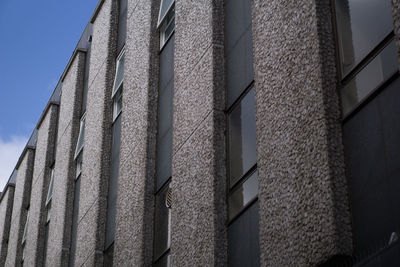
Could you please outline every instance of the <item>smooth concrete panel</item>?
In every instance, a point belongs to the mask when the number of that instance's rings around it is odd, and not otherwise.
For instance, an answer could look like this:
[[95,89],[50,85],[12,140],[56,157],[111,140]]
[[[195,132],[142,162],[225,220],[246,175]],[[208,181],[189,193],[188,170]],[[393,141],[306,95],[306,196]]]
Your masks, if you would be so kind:
[[159,5],[159,1],[152,1],[141,0],[137,1],[128,1],[128,12],[127,33],[125,49],[124,89],[123,94],[123,108],[121,122],[121,144],[117,202],[116,229],[114,248],[114,264],[118,266],[150,266],[152,262],[153,234],[153,222],[155,158],[157,107],[159,55],[158,57],[159,45],[158,40],[159,36],[156,27]]
[[13,206],[14,195],[15,189],[15,185],[8,185],[5,190],[2,194],[2,199],[0,203],[0,266],[4,266],[6,259],[8,247],[10,230],[11,218]]
[[73,206],[74,181],[75,177],[76,165],[74,158],[75,149],[79,132],[80,122],[80,113],[83,88],[85,61],[86,53],[79,51],[65,77],[63,83],[59,117],[58,135],[57,148],[54,171],[54,179],[51,216],[49,232],[47,258],[46,262],[48,266],[68,266],[68,252],[70,247]]
[[341,140],[340,112],[336,90],[336,74],[330,1],[285,1],[281,0],[267,1],[256,0],[253,4],[253,35],[258,153],[260,236],[261,266],[309,266],[323,261],[336,254],[352,254],[351,224],[347,196],[347,188],[344,172],[343,148]]
[[35,149],[27,149],[24,155],[18,168],[17,178],[14,196],[14,201],[11,219],[10,237],[9,240],[6,262],[5,266],[20,266],[22,255],[22,248],[21,243],[25,224],[27,215],[27,208],[30,201],[31,191],[31,187],[35,154]]
[[52,103],[45,115],[43,120],[38,129],[37,153],[41,152],[43,154],[39,156],[36,154],[35,159],[33,177],[34,177],[32,185],[28,224],[28,228],[25,247],[25,256],[24,265],[31,266],[41,266],[43,262],[45,239],[45,234],[46,210],[45,205],[51,173],[50,167],[54,159],[54,148],[58,122],[58,116],[59,106]]

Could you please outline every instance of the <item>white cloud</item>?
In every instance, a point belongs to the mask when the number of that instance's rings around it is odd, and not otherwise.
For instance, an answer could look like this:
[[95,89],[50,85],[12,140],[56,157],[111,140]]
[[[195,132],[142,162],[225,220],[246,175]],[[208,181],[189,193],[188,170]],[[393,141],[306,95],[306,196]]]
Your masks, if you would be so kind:
[[0,136],[0,191],[2,191],[10,176],[23,150],[27,142],[28,138],[21,136],[14,136],[9,140],[5,141]]

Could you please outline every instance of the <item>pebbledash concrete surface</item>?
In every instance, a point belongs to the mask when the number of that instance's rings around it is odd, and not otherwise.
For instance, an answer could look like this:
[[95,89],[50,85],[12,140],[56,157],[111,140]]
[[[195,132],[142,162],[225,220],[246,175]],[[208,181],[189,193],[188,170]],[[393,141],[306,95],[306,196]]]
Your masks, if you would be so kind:
[[[266,0],[100,0],[80,40],[0,197],[0,266],[343,266],[398,266],[400,262],[400,215],[400,197],[396,193],[400,186],[400,112],[399,63],[389,65],[390,61],[400,62],[400,5],[398,0],[371,0],[361,5],[355,0],[322,0],[318,1]],[[346,93],[353,90],[358,97],[350,110],[344,107]],[[388,55],[391,44],[395,51]],[[350,64],[350,71],[343,71]]]

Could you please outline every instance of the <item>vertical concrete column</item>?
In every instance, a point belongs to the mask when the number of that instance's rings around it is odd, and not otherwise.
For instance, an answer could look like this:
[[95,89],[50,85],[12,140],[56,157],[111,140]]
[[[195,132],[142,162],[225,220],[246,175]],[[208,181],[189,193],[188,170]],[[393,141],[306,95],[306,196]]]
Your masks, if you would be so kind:
[[225,103],[224,72],[223,1],[199,0],[176,1],[176,18],[174,63],[175,67],[173,125],[172,194],[172,225],[171,258],[173,266],[222,266],[227,264],[226,209],[226,175],[225,170],[226,160],[224,131],[225,127],[225,118],[224,109]]
[[49,106],[45,111],[42,118],[37,127],[38,131],[38,135],[32,182],[30,205],[30,214],[28,220],[28,228],[25,247],[25,256],[24,265],[29,266],[42,266],[43,262],[45,238],[45,233],[46,211],[45,206],[49,183],[50,183],[51,165],[54,161],[54,150],[57,127],[59,105],[55,103],[49,102]]
[[138,0],[140,1],[128,1],[127,30],[125,49],[125,64],[124,75],[123,108],[121,126],[121,147],[116,220],[116,231],[114,247],[114,263],[119,266],[148,266],[152,265],[154,192],[155,153],[157,121],[158,63],[158,32],[156,27],[159,5],[159,1]]
[[31,191],[31,187],[35,154],[35,151],[33,147],[27,147],[22,154],[16,168],[18,171],[17,173],[13,207],[11,219],[11,224],[7,256],[5,266],[21,266],[22,254],[22,247],[21,243],[27,216],[27,208],[30,201]]
[[275,0],[271,1],[255,0],[253,8],[253,31],[258,151],[261,266],[309,266],[325,260],[334,254],[352,254],[351,226],[344,169],[343,148],[341,140],[340,110],[336,90],[336,74],[332,23],[332,12],[329,0],[313,1]]
[[72,222],[74,185],[75,173],[76,164],[74,160],[74,154],[78,136],[80,124],[80,114],[83,86],[85,62],[86,53],[78,50],[73,58],[73,60],[63,80],[62,93],[60,104],[60,112],[59,116],[56,159],[54,170],[54,177],[51,217],[49,232],[47,258],[46,262],[48,266],[67,266],[68,264]]
[[4,266],[6,259],[8,247],[10,230],[12,212],[14,197],[15,187],[15,183],[8,183],[0,198],[0,266]]
[[392,11],[394,23],[394,31],[396,38],[396,42],[398,50],[399,64],[399,69],[400,67],[400,0],[392,0]]
[[85,132],[81,181],[78,222],[75,266],[102,266],[105,235],[105,228],[109,171],[111,152],[111,124],[112,120],[111,107],[111,93],[115,68],[116,40],[118,16],[116,0],[104,0],[98,7],[94,18],[92,18],[93,28],[89,72]]

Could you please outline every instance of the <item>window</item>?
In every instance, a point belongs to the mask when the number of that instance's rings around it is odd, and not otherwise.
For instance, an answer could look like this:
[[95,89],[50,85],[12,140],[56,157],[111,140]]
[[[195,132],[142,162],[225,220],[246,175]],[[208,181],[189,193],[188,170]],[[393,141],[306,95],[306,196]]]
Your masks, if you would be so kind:
[[165,266],[170,266],[168,265],[161,264],[161,262],[169,262],[169,251],[171,240],[171,199],[170,182],[160,190],[156,196],[155,211],[155,232],[154,253],[154,257],[156,265]]
[[28,208],[27,216],[24,229],[23,235],[21,243],[24,244],[25,244],[27,235],[28,227],[29,217],[30,213]]
[[49,204],[52,198],[53,194],[53,190],[54,176],[54,168],[52,168],[51,171],[51,176],[48,192],[46,200],[46,207]]
[[82,168],[82,153],[79,153],[79,154],[76,160],[76,177],[75,177],[76,179],[79,178],[80,174],[81,176]]
[[348,0],[335,0],[336,18],[341,81],[340,91],[343,115],[345,118],[353,110],[375,90],[384,82],[390,78],[398,70],[397,55],[397,50],[394,39],[392,13],[390,0],[370,0],[366,1]]
[[173,0],[162,0],[160,7],[158,20],[158,24],[157,27],[160,27],[161,23],[162,24],[166,17],[168,12],[169,12],[173,5],[175,1]]
[[233,106],[228,114],[228,123],[229,133],[228,137],[229,149],[229,186],[230,190],[228,200],[229,218],[232,219],[253,200],[257,198],[258,192],[258,184],[256,166],[256,132],[255,109],[255,99],[254,90],[252,87],[243,98],[239,99],[239,103]]
[[164,48],[163,47],[172,35],[173,31],[174,33],[175,25],[175,8],[174,4],[173,4],[166,15],[160,27],[160,49]]
[[121,85],[122,85],[124,77],[124,50],[123,48],[120,54],[117,59],[116,73],[115,77],[114,82],[112,93],[112,98],[116,94]]
[[85,129],[85,125],[86,113],[82,116],[80,124],[80,130],[78,139],[75,152],[75,160],[78,157],[84,146],[84,141]]
[[117,63],[116,72],[113,89],[112,93],[113,103],[113,121],[115,121],[117,117],[118,117],[122,110],[122,100],[123,90],[124,68],[124,50],[123,48],[120,54],[117,59]]

